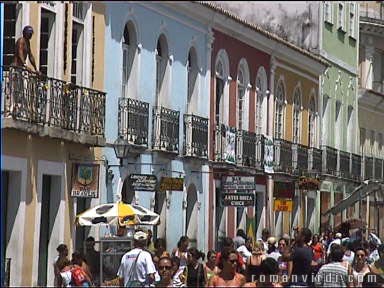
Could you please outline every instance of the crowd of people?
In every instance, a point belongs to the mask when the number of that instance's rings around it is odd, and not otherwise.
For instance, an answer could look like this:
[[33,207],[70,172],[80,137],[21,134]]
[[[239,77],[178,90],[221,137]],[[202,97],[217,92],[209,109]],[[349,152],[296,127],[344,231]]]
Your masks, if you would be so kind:
[[[352,236],[333,232],[312,235],[310,228],[297,229],[293,238],[285,234],[279,239],[270,235],[268,229],[263,229],[261,238],[255,240],[247,236],[242,229],[238,230],[235,238],[227,237],[223,239],[219,251],[210,250],[206,255],[194,247],[190,247],[190,242],[187,236],[182,236],[178,242],[177,247],[168,253],[164,239],[157,239],[152,242],[152,232],[139,230],[134,233],[134,247],[123,256],[115,279],[101,284],[105,286],[136,287],[384,287],[384,246],[378,237],[370,237],[367,241],[359,232]],[[56,283],[65,287],[74,286],[88,287],[96,283],[97,276],[91,267],[96,260],[97,256],[92,243],[93,237],[87,246],[88,258],[83,256],[78,252],[73,252],[72,261],[67,261],[68,249],[60,245],[58,249],[59,255],[55,262]],[[73,280],[73,271],[76,271],[76,281]],[[72,270],[72,281],[70,274]]]

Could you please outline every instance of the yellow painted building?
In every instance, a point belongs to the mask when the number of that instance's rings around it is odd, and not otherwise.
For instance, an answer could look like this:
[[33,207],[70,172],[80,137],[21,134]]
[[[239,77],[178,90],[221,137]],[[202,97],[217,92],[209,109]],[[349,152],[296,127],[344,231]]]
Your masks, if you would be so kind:
[[[299,180],[302,175],[313,177],[316,173],[313,164],[313,159],[309,164],[313,151],[319,148],[318,110],[319,75],[315,75],[312,71],[306,70],[298,65],[295,65],[276,58],[275,64],[274,77],[274,134],[274,139],[280,142],[280,148],[275,151],[275,159],[280,162],[273,177],[274,185],[274,198],[279,199],[279,187],[291,187],[292,195],[294,191],[293,204],[292,212],[274,212],[274,219],[276,226],[275,235],[282,235],[282,233],[292,233],[292,228],[298,226],[302,227],[304,226],[309,227],[312,231],[316,231],[319,226],[318,212],[315,204],[318,200],[318,191],[310,191],[302,192],[298,186]],[[308,171],[301,175],[301,171]],[[276,155],[276,151],[280,153]]]
[[[104,33],[105,25],[103,4],[86,2],[68,3],[50,1],[34,2],[21,1],[16,3],[5,3],[4,56],[4,86],[2,120],[3,145],[2,188],[6,195],[5,209],[6,225],[3,234],[11,286],[54,286],[53,262],[58,254],[56,248],[61,242],[68,246],[70,253],[75,249],[81,249],[82,242],[90,231],[83,228],[75,230],[74,225],[75,214],[100,201],[100,195],[96,198],[76,198],[71,196],[73,163],[88,163],[97,164],[99,168],[99,178],[98,187],[105,174],[103,162],[97,161],[101,157],[95,157],[95,147],[105,146],[104,126],[105,112],[105,93],[103,93],[104,74]],[[31,51],[34,56],[38,70],[42,72],[41,76],[22,68],[12,67],[15,42],[22,34],[22,28],[27,25],[32,25],[34,32],[31,41]],[[29,67],[33,66],[27,61]]]

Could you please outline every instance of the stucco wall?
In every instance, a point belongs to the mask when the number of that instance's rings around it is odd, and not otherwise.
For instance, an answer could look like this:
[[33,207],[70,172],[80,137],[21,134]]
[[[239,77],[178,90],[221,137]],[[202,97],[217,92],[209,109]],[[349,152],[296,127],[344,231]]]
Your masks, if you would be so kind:
[[[275,74],[276,84],[282,78],[285,88],[286,97],[287,103],[285,109],[285,125],[284,127],[285,135],[284,139],[291,141],[293,141],[293,98],[296,87],[301,87],[301,93],[302,98],[301,103],[303,108],[301,111],[301,127],[300,131],[301,139],[301,144],[308,146],[308,135],[309,105],[312,94],[315,98],[317,104],[317,99],[318,84],[297,74],[293,72],[277,66]],[[275,89],[276,92],[276,86]]]

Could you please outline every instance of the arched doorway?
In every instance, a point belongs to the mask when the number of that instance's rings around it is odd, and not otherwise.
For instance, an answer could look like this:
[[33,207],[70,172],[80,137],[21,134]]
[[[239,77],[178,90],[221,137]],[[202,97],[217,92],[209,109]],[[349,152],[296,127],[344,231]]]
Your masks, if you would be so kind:
[[190,184],[187,190],[187,198],[186,219],[186,230],[185,232],[187,236],[188,236],[190,240],[191,246],[197,247],[197,236],[198,214],[198,205],[197,192],[196,188],[194,184]]

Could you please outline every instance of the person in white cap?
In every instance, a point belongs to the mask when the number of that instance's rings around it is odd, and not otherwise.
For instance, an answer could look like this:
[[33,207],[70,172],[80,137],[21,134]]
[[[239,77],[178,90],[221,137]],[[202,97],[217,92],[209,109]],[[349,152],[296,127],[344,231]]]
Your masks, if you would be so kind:
[[155,278],[156,269],[152,259],[151,255],[148,251],[144,250],[146,248],[148,236],[145,232],[141,231],[136,231],[134,235],[134,248],[128,252],[122,257],[120,266],[117,274],[120,282],[120,286],[129,287],[148,287],[154,282]]

